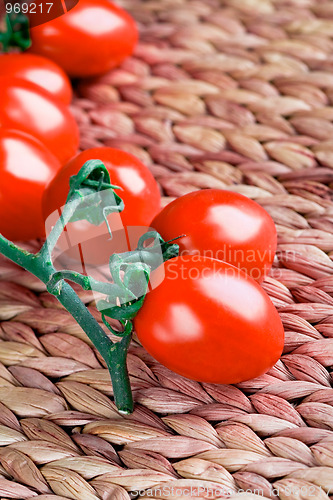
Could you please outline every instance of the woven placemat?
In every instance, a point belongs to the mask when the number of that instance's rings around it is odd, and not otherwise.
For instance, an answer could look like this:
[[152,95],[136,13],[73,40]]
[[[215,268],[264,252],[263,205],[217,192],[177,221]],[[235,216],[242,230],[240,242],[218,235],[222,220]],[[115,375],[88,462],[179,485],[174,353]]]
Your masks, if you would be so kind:
[[[134,56],[103,78],[78,83],[73,110],[81,128],[81,149],[103,145],[116,146],[137,155],[153,172],[166,197],[175,197],[200,188],[222,188],[240,192],[259,202],[273,217],[279,233],[278,258],[270,275],[263,284],[280,313],[287,334],[282,360],[264,376],[235,386],[200,384],[181,378],[155,362],[135,340],[131,343],[129,367],[136,404],[134,415],[127,417],[119,416],[112,401],[112,389],[104,363],[80,328],[32,276],[2,259],[0,263],[0,401],[0,498],[124,499],[141,494],[142,498],[182,499],[187,498],[272,498],[303,500],[333,498],[333,394],[331,372],[333,361],[333,105],[333,2],[322,0],[123,0],[121,4],[132,13],[139,23],[142,38]],[[88,304],[92,297],[81,291],[80,296]]]

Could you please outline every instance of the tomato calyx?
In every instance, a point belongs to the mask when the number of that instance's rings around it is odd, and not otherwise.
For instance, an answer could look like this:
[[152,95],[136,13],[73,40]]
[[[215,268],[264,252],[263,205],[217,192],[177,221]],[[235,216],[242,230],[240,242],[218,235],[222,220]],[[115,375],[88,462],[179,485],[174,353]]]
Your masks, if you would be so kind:
[[112,239],[112,233],[108,223],[107,216],[115,212],[120,212],[124,210],[124,204],[122,199],[118,195],[115,190],[122,188],[111,184],[109,174],[103,163],[99,160],[89,160],[84,165],[77,175],[70,177],[70,189],[66,203],[70,203],[71,199],[76,195],[81,196],[81,204],[76,208],[75,212],[69,221],[72,222],[82,220],[86,220],[94,225],[98,225],[105,221],[110,237]]
[[30,48],[31,44],[30,30],[29,28],[30,26],[28,17],[21,13],[9,13],[5,15],[2,28],[0,31],[0,41],[2,52],[8,52],[10,48],[15,47],[20,48],[22,51]]
[[[100,301],[97,305],[98,310],[105,309],[102,313],[103,321],[113,334],[118,335],[105,319],[106,316],[120,321],[125,328],[124,332],[132,331],[132,324],[130,320],[134,319],[142,306],[146,295],[151,271],[154,270],[166,261],[179,255],[179,246],[172,242],[165,242],[159,234],[155,231],[151,231],[141,237],[136,250],[113,255],[110,259],[109,267],[113,282],[119,287],[120,293],[118,296],[110,295],[106,301]],[[143,246],[145,242],[153,238],[153,244],[148,247]]]

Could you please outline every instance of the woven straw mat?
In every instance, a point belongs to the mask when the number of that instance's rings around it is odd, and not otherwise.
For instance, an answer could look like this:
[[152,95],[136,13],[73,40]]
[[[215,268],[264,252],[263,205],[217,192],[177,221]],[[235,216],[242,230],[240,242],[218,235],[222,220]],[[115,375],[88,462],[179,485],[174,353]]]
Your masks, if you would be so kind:
[[[133,57],[104,77],[78,83],[73,111],[81,128],[81,149],[102,145],[117,146],[139,157],[152,170],[166,197],[176,197],[200,188],[222,188],[241,193],[259,202],[274,218],[279,234],[278,261],[263,285],[278,309],[287,334],[282,358],[267,374],[236,386],[201,384],[184,379],[155,362],[135,340],[131,345],[128,364],[136,403],[134,414],[126,418],[118,414],[112,401],[112,387],[103,361],[76,323],[31,275],[2,259],[0,263],[0,363],[0,498],[126,500],[140,493],[142,498],[271,498],[307,500],[333,498],[333,394],[331,372],[333,361],[333,72],[333,1],[315,0],[125,0],[120,4],[131,12],[140,26],[141,40]],[[88,304],[91,296],[79,290],[80,297]]]

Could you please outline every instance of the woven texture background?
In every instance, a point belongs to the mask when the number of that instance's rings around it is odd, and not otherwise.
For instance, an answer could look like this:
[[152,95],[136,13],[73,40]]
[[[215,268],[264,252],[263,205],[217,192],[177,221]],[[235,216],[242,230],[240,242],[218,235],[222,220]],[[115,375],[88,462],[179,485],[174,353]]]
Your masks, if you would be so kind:
[[[136,341],[132,341],[128,363],[137,406],[132,417],[121,417],[114,408],[108,371],[81,329],[33,277],[11,264],[0,261],[0,476],[0,498],[88,499],[129,499],[134,491],[148,489],[145,498],[185,498],[192,486],[191,498],[239,498],[322,499],[333,498],[333,394],[331,372],[333,361],[333,105],[333,2],[316,0],[124,0],[121,4],[132,13],[140,25],[141,41],[134,56],[105,77],[79,83],[73,109],[81,129],[81,148],[107,145],[119,147],[136,155],[152,170],[166,197],[175,197],[200,188],[225,188],[245,194],[260,203],[273,217],[279,233],[278,259],[264,286],[278,309],[287,332],[283,358],[265,375],[234,387],[195,383],[176,375],[155,362]],[[92,300],[88,293],[78,292],[86,304]]]

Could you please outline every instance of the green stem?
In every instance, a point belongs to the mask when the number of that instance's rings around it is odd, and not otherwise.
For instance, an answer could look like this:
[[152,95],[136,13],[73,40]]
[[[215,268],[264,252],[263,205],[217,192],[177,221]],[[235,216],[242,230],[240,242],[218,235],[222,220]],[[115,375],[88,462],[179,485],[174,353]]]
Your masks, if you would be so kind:
[[[108,358],[104,358],[108,364],[112,363],[113,368],[111,376],[114,394],[114,400],[119,412],[125,414],[129,414],[133,412],[133,404],[132,393],[128,374],[126,361],[128,348],[132,337],[132,335],[125,335],[120,341],[113,345],[113,346],[109,351]],[[117,388],[117,391],[114,389]]]
[[96,280],[90,276],[83,275],[77,272],[69,270],[62,270],[54,273],[47,286],[49,292],[54,294],[60,282],[65,279],[73,282],[80,285],[84,290],[90,290],[102,293],[102,294],[115,296],[119,295],[123,292],[123,288],[113,283],[99,282],[101,281]]
[[[79,298],[73,289],[63,280],[57,290],[56,296],[59,301],[74,318],[83,329],[106,361],[110,374],[113,387],[114,397],[115,403],[120,413],[127,414],[133,412],[133,402],[126,362],[126,355],[131,336],[129,335],[123,338],[118,343],[113,343]],[[32,254],[20,248],[0,234],[0,253],[27,270],[33,274],[46,284],[49,282],[52,276],[56,271],[51,260],[45,260],[43,256],[48,255],[49,247],[44,245],[47,250],[38,254]],[[57,224],[54,229],[54,241],[58,232]]]
[[53,251],[62,233],[64,228],[70,220],[74,214],[77,208],[80,204],[82,200],[82,197],[79,192],[75,192],[72,197],[70,201],[64,206],[60,217],[52,229],[45,242],[42,248],[37,255],[43,260],[51,258],[52,251]]
[[[0,233],[0,253],[12,261],[16,263],[30,272],[34,272],[31,270],[35,270],[34,263],[34,259],[36,256],[22,249],[6,238]],[[37,274],[33,273],[38,277]]]
[[100,353],[106,362],[109,369],[113,388],[115,403],[120,413],[127,414],[133,412],[133,402],[126,362],[127,349],[131,339],[130,335],[125,336],[118,343],[113,343],[82,302],[69,284],[63,281],[60,292],[57,298],[62,305],[67,309],[82,328],[90,339],[98,349]]

